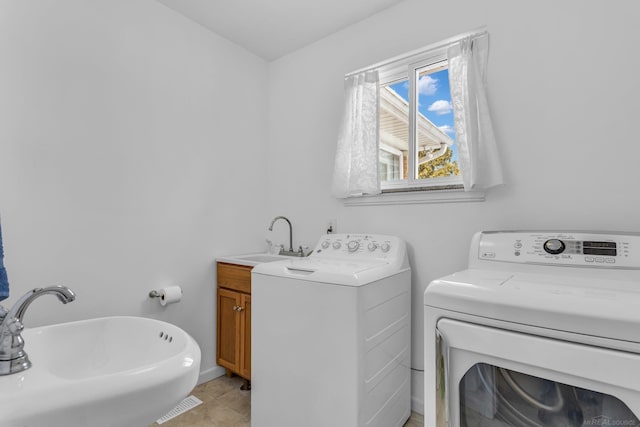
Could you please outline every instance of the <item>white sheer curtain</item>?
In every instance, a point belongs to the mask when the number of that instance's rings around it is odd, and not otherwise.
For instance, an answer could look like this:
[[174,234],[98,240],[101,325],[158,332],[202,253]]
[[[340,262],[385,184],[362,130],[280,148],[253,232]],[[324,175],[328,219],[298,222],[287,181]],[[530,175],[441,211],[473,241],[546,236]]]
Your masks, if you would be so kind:
[[380,193],[380,182],[378,176],[378,132],[379,84],[378,70],[353,75],[345,78],[345,90],[344,109],[337,147],[333,180],[332,192],[335,197],[342,198]]
[[460,164],[465,191],[486,189],[503,183],[501,168],[486,95],[486,70],[488,54],[488,34],[467,37],[451,45],[447,50],[449,65],[450,88],[454,113],[454,124]]

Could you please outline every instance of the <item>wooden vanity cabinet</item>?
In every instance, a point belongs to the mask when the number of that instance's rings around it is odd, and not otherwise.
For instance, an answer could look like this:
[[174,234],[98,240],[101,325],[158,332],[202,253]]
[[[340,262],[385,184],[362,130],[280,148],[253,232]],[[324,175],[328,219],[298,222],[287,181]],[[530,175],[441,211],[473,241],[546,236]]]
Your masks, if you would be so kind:
[[217,341],[216,360],[217,364],[227,369],[227,375],[237,374],[249,382],[251,378],[251,271],[252,267],[248,266],[217,262]]

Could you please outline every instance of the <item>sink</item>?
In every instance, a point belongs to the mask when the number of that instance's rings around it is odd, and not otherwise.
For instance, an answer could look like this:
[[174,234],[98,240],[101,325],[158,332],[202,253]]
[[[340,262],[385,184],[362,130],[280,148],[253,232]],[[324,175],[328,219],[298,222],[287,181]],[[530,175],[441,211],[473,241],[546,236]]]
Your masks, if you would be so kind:
[[0,377],[0,424],[4,427],[146,427],[170,411],[193,389],[198,379],[201,355],[199,346],[191,336],[177,326],[161,321],[139,317],[125,317],[115,316],[24,329],[22,334],[33,367],[20,373]]
[[254,261],[258,263],[261,263],[277,261],[288,258],[286,258],[282,256],[269,254],[258,254],[254,255],[250,255],[240,256],[237,258],[243,259],[249,261]]
[[269,262],[285,260],[296,258],[291,256],[285,255],[280,255],[266,252],[264,253],[255,253],[229,256],[217,258],[217,261],[230,263],[244,265],[253,267],[259,264]]

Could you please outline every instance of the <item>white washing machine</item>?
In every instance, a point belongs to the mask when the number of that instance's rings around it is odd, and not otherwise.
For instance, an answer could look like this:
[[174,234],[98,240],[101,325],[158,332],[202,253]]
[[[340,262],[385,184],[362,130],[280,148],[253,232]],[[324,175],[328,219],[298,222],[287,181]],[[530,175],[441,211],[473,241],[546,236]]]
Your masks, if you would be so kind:
[[640,235],[574,232],[483,232],[475,235],[471,244],[468,269],[431,282],[425,292],[425,426],[572,426],[640,426]]
[[252,368],[251,423],[252,427],[349,427],[372,426],[389,427],[402,426],[410,416],[410,321],[411,279],[405,243],[396,237],[379,235],[349,234],[336,234],[323,236],[310,256],[257,265],[252,272]]

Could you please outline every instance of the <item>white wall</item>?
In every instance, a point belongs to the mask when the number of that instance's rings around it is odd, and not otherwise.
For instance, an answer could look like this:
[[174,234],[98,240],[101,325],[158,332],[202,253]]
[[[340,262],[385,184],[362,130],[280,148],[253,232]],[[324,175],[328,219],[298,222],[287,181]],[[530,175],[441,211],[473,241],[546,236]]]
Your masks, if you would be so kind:
[[[269,210],[290,215],[300,239],[313,242],[324,232],[328,218],[337,218],[339,232],[366,232],[396,234],[408,241],[413,272],[413,368],[423,369],[423,290],[432,279],[465,268],[468,245],[473,232],[485,229],[568,229],[640,231],[640,200],[638,196],[640,145],[635,141],[640,85],[637,76],[640,59],[635,53],[640,33],[637,26],[638,14],[630,3],[613,7],[605,2],[574,0],[570,1],[512,2],[503,0],[427,2],[423,0],[409,0],[270,64],[269,121],[270,183]],[[484,25],[490,31],[489,95],[505,171],[505,186],[489,191],[486,202],[365,207],[345,207],[330,196],[331,177],[342,102],[343,74]],[[422,374],[414,374],[414,409],[422,412]]]
[[[34,2],[3,0],[0,4],[0,213],[12,295],[5,305],[9,305],[30,288],[64,283],[78,293],[76,302],[63,306],[53,297],[42,297],[31,306],[24,320],[28,326],[107,315],[140,315],[170,321],[187,330],[198,341],[203,353],[201,369],[205,376],[215,374],[215,316],[214,257],[262,248],[267,219],[263,211],[266,200],[264,183],[266,130],[267,65],[264,61],[200,27],[153,0],[41,0]],[[150,290],[172,284],[183,286],[183,302],[164,308],[147,296]]]

